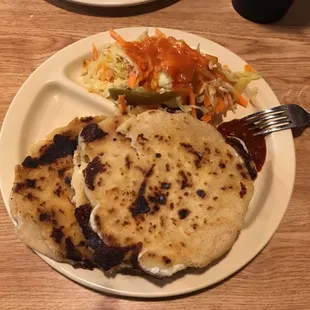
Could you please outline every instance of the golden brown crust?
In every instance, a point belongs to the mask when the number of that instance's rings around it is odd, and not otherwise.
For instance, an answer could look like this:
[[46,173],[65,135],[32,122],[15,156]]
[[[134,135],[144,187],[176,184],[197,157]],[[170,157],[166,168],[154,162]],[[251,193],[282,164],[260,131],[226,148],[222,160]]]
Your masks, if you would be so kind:
[[29,246],[35,250],[57,261],[66,261],[71,260],[80,261],[92,259],[92,255],[86,246],[84,237],[81,232],[74,215],[75,206],[71,202],[74,193],[71,187],[71,181],[73,165],[73,154],[77,144],[77,137],[82,128],[89,123],[100,122],[104,117],[91,117],[79,119],[77,117],[66,126],[55,130],[46,137],[46,139],[36,144],[21,165],[16,166],[15,171],[15,179],[12,192],[10,204],[11,213],[17,224],[16,231],[19,237]]
[[[91,226],[99,235],[105,244],[114,247],[127,247],[142,243],[142,248],[138,258],[140,266],[149,273],[152,268],[170,269],[177,265],[187,267],[204,267],[230,249],[237,237],[242,227],[244,217],[253,192],[253,183],[249,176],[245,165],[223,138],[213,127],[197,121],[185,114],[174,115],[159,111],[150,111],[131,118],[118,127],[117,133],[107,135],[103,140],[85,143],[81,140],[82,159],[86,155],[89,161],[86,165],[91,173],[91,186],[86,182],[85,191],[94,209],[91,215]],[[104,131],[113,124],[113,119],[107,119],[98,126]],[[86,167],[85,181],[90,178]]]

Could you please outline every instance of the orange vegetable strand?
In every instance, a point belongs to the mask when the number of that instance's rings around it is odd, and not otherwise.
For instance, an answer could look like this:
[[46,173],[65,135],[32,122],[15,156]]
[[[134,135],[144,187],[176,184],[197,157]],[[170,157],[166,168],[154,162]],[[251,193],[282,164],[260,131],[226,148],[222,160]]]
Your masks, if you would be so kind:
[[134,89],[136,85],[137,80],[137,76],[135,72],[133,71],[131,71],[130,75],[129,73],[128,86],[132,89]]
[[126,44],[126,41],[118,34],[112,29],[110,29],[109,32],[111,37],[116,40],[119,44],[124,45]]
[[83,68],[86,68],[89,64],[91,61],[91,59],[85,59],[83,62]]
[[165,34],[162,32],[157,28],[155,30],[155,34],[157,37],[166,38]]
[[209,107],[211,104],[208,96],[206,94],[204,98],[204,103],[205,107]]
[[225,112],[226,108],[224,102],[225,101],[221,98],[219,98],[217,104],[215,108],[215,111],[218,115],[218,113],[222,113]]
[[247,64],[244,66],[244,70],[248,72],[252,72],[255,71],[253,67],[251,65]]
[[241,95],[239,95],[237,99],[237,103],[242,106],[245,107],[249,106],[248,105],[248,101]]
[[125,99],[123,95],[119,95],[118,97],[118,101],[120,105],[122,111],[126,111],[127,107],[127,105]]
[[99,57],[99,53],[97,48],[95,44],[93,42],[92,44],[92,48],[93,56],[93,60],[97,60]]
[[201,119],[203,121],[207,123],[209,123],[211,121],[212,117],[210,113],[206,113]]

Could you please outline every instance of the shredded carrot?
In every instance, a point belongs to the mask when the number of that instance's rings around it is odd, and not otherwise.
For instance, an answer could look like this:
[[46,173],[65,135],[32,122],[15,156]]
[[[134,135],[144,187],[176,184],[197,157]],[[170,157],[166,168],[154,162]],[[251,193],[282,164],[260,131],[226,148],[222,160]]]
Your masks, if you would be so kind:
[[219,98],[217,104],[215,108],[215,113],[221,113],[225,112],[226,108],[224,102],[225,101],[221,98]]
[[132,89],[134,89],[136,85],[137,80],[137,76],[135,72],[133,71],[131,71],[129,75],[128,82],[128,86]]
[[162,32],[157,28],[155,30],[155,35],[158,37],[162,38],[166,38],[165,34]]
[[225,63],[223,66],[224,69],[228,69],[228,67]]
[[110,82],[112,82],[114,79],[114,75],[113,71],[109,68],[107,66],[106,70],[105,75],[106,80]]
[[210,113],[206,113],[201,119],[203,121],[207,123],[209,123],[211,121],[212,117]]
[[237,103],[242,106],[245,107],[249,106],[248,105],[248,101],[241,95],[238,95],[237,99]]
[[251,65],[247,64],[244,66],[244,70],[248,72],[252,72],[255,71],[253,67]]
[[93,42],[92,44],[92,48],[93,56],[93,60],[97,60],[99,57],[99,53],[97,48],[95,44]]
[[211,104],[209,99],[208,96],[205,95],[204,99],[204,103],[205,107],[209,107]]
[[120,105],[122,111],[126,111],[127,107],[126,101],[125,100],[124,95],[119,95],[118,97],[118,101]]
[[83,62],[83,68],[85,68],[90,64],[91,60],[92,59],[85,59]]
[[119,44],[124,45],[126,44],[126,41],[118,34],[112,29],[110,29],[109,32],[111,37],[116,40]]
[[[195,105],[195,97],[192,87],[189,91],[189,97],[190,105]],[[192,108],[191,111],[192,116],[197,119],[197,115],[196,110],[195,108]]]
[[112,82],[114,79],[114,74],[112,70],[104,64],[101,64],[98,71],[100,81],[107,81]]

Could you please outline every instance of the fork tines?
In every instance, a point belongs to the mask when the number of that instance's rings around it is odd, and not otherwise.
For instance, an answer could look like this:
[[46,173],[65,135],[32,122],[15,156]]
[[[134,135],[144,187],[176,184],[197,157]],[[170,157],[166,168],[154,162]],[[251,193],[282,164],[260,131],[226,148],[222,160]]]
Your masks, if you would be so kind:
[[292,123],[290,117],[289,112],[286,106],[278,106],[273,108],[252,114],[243,118],[247,123],[250,130],[254,131],[254,135],[263,135],[286,128]]

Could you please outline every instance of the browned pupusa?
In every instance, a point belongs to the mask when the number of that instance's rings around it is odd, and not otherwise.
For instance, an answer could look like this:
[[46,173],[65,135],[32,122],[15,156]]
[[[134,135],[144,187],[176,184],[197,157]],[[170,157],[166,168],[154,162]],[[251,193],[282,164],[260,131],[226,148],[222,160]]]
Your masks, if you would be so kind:
[[74,193],[71,187],[71,179],[73,167],[73,155],[77,145],[77,137],[82,128],[88,124],[99,122],[103,120],[103,117],[87,117],[85,118],[76,118],[66,126],[55,130],[46,137],[46,139],[36,144],[21,165],[16,166],[15,171],[15,179],[10,202],[10,206],[11,214],[17,223],[16,231],[18,236],[29,246],[35,250],[57,261],[76,261],[83,262],[87,265],[92,258],[92,254],[86,246],[86,241],[75,218],[74,213],[75,208],[71,201]]
[[187,114],[171,114],[159,110],[146,112],[128,119],[117,127],[113,118],[109,118],[98,125],[104,132],[108,132],[107,127],[114,125],[116,132],[111,132],[102,139],[90,141],[81,135],[79,142],[84,169],[84,190],[93,208],[90,218],[90,225],[102,240],[101,248],[126,249],[125,253],[118,255],[115,266],[131,260],[145,272],[161,277],[168,276],[187,267],[204,267],[230,249],[240,232],[248,205],[253,193],[253,183],[242,160],[217,131],[211,126],[195,120]]
[[[130,146],[129,141],[123,136],[115,132],[118,127],[128,116],[117,116],[106,119],[98,125],[92,124],[87,126],[81,131],[79,140],[80,140],[79,146],[76,151],[74,157],[75,166],[72,181],[72,185],[76,194],[74,198],[76,207],[75,215],[90,248],[93,254],[93,261],[97,266],[106,271],[111,269],[116,270],[135,266],[134,258],[141,249],[141,244],[132,244],[124,246],[118,246],[104,242],[92,229],[89,223],[91,213],[93,208],[85,194],[85,187],[93,190],[98,186],[106,184],[109,180],[99,178],[97,181],[97,174],[107,172],[108,176],[112,167],[107,162],[102,162],[100,159],[108,153],[113,157],[126,160],[127,155],[125,147],[129,144],[129,150],[134,156],[135,152]],[[116,164],[114,174],[118,175],[118,168]],[[96,217],[97,224],[100,226],[100,219]],[[122,173],[118,176],[122,178]],[[85,149],[88,150],[86,155]]]

